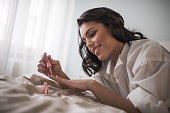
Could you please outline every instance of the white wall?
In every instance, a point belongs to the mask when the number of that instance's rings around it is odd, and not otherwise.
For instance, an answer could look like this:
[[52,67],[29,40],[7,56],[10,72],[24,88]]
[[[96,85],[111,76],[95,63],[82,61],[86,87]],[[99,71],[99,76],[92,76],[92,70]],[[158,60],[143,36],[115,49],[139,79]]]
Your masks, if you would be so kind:
[[78,38],[76,19],[85,11],[91,8],[105,6],[111,8],[116,11],[120,13],[123,17],[125,21],[125,25],[127,29],[128,28],[132,30],[134,29],[141,32],[150,39],[156,40],[159,41],[165,41],[170,40],[169,32],[170,32],[170,4],[170,0],[77,0],[76,3],[75,12],[75,16],[74,18],[75,22],[73,26],[72,40],[72,44],[70,46],[70,51],[69,56],[70,60],[68,61],[69,65],[67,68],[67,74],[72,78],[86,77],[84,76],[86,75],[82,72],[81,65],[81,61],[80,57],[78,53],[78,49],[77,36]]

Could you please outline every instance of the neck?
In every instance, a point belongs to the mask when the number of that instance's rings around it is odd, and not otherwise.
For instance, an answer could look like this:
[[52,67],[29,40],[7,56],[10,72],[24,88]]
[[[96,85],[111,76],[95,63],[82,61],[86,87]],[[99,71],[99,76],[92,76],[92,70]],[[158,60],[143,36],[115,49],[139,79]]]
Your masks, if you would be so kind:
[[113,50],[112,60],[114,64],[118,61],[117,60],[123,49],[124,45],[123,43],[119,43],[116,49],[115,50],[114,52]]

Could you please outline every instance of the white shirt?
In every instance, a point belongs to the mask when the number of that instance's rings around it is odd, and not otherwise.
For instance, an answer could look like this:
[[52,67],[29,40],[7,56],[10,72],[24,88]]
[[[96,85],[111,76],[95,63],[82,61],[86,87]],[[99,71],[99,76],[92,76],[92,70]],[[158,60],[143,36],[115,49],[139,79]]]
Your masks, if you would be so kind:
[[93,77],[94,79],[108,88],[115,93],[124,97],[130,100],[136,108],[137,108],[143,113],[168,113],[168,108],[170,108],[170,53],[161,46],[157,42],[147,39],[141,39],[143,40],[139,40],[130,42],[130,44],[126,43],[121,53],[118,58],[116,65],[113,64],[111,59],[107,59],[107,60],[103,62],[101,70],[95,75]]

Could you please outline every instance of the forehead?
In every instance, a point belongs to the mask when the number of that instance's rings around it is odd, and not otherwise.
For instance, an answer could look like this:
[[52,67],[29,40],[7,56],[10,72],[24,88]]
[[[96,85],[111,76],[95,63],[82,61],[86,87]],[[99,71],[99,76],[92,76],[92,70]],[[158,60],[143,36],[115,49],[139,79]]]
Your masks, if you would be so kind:
[[101,23],[91,22],[86,22],[82,24],[79,29],[80,31],[81,38],[82,37],[85,35],[86,35],[87,30],[91,28],[97,28],[100,24]]

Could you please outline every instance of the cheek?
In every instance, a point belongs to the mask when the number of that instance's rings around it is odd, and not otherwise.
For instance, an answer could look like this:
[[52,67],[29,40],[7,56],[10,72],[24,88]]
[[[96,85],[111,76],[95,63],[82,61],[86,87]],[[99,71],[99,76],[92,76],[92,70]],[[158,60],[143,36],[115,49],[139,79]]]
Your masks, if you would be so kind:
[[102,44],[107,45],[107,43],[110,43],[111,39],[110,41],[111,36],[106,32],[99,32],[96,36],[97,38],[95,39],[99,42],[104,43]]
[[104,36],[99,34],[98,35],[97,34],[93,40],[95,42],[100,44],[104,42]]

